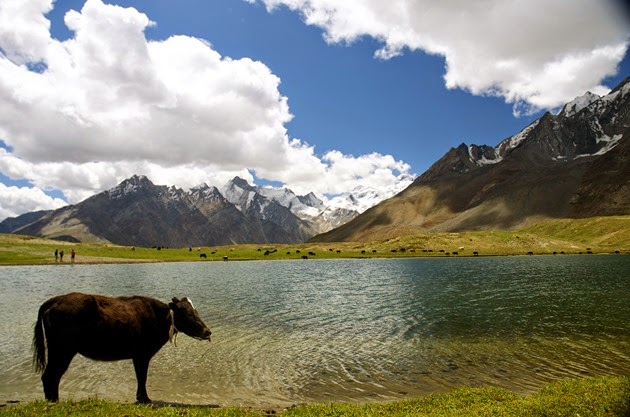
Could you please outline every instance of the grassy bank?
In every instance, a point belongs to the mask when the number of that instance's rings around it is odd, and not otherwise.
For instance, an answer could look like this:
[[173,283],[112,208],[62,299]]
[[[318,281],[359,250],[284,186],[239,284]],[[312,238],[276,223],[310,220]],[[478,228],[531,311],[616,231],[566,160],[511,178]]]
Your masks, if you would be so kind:
[[59,417],[74,416],[101,416],[105,417],[116,416],[166,417],[177,416],[230,416],[239,417],[278,414],[288,417],[334,416],[430,416],[434,417],[467,416],[561,416],[626,417],[630,415],[630,377],[600,377],[559,381],[548,384],[534,394],[523,396],[500,388],[461,388],[445,394],[436,394],[420,398],[386,403],[368,404],[340,404],[302,405],[283,410],[256,410],[237,408],[215,408],[199,406],[165,405],[141,405],[123,404],[98,400],[87,400],[76,402],[66,401],[54,404],[43,401],[0,408],[0,415],[20,417],[41,416]]
[[370,242],[279,244],[250,244],[210,247],[178,248],[153,248],[131,247],[99,243],[73,243],[16,235],[0,234],[0,265],[39,264],[55,263],[54,254],[55,249],[65,251],[64,263],[70,263],[70,251],[75,248],[77,254],[76,263],[154,262],[189,261],[236,260],[302,259],[305,255],[308,259],[385,257],[392,258],[425,256],[430,257],[459,256],[472,256],[476,253],[480,256],[542,254],[616,253],[630,253],[630,216],[612,216],[575,220],[549,220],[517,231],[483,231],[452,233],[428,233]]

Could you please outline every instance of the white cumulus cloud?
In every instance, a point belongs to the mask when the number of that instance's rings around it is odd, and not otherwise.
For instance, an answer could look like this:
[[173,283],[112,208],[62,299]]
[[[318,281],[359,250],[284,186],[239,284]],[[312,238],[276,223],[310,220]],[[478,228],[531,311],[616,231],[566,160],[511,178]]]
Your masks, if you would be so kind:
[[557,107],[588,91],[600,94],[610,91],[601,81],[617,72],[617,67],[623,58],[630,42],[630,23],[622,2],[613,0],[540,0],[518,1],[492,0],[343,0],[259,0],[270,10],[283,5],[301,13],[306,23],[323,28],[326,41],[334,43],[350,43],[363,36],[370,36],[382,42],[383,47],[375,52],[375,56],[382,59],[390,59],[408,50],[418,50],[445,57],[444,83],[449,88],[461,88],[474,94],[499,96],[513,105],[515,114],[532,112]]
[[[187,188],[202,183],[221,185],[236,174],[251,180],[251,172],[264,179],[283,182],[293,189],[328,193],[352,187],[360,179],[335,176],[343,171],[337,164],[356,164],[362,167],[362,181],[386,188],[385,179],[408,173],[409,166],[387,155],[345,156],[341,158],[318,157],[313,147],[288,136],[285,126],[292,118],[287,99],[279,91],[280,79],[264,63],[247,58],[233,59],[220,55],[207,40],[186,36],[173,36],[158,41],[145,38],[145,29],[155,24],[147,15],[135,9],[105,4],[100,0],[87,0],[81,9],[66,12],[64,22],[74,35],[63,41],[52,38],[47,13],[55,6],[52,0],[1,0],[0,5],[0,172],[9,178],[26,180],[33,184],[33,193],[54,189],[60,190],[70,203],[75,203],[95,193],[111,187],[133,174],[144,174],[157,183]],[[14,213],[18,210],[3,199],[0,203],[0,213]],[[23,211],[29,211],[32,205],[24,204]]]
[[51,197],[38,188],[28,187],[7,186],[4,184],[0,183],[0,215],[0,220],[9,217],[14,217],[25,212],[54,209],[59,208],[67,204],[64,200]]

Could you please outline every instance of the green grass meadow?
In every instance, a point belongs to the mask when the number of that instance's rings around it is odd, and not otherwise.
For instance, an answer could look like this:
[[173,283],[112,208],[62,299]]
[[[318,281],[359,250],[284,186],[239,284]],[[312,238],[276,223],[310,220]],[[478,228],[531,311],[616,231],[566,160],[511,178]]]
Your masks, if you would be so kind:
[[[474,256],[475,252],[480,256],[525,255],[529,253],[538,254],[564,254],[613,253],[630,254],[630,216],[613,216],[582,219],[547,220],[521,230],[501,231],[478,231],[454,233],[426,233],[368,242],[312,243],[288,244],[244,244],[212,247],[156,248],[130,247],[104,243],[72,243],[18,235],[0,234],[0,265],[48,264],[55,263],[54,249],[65,250],[64,263],[70,263],[70,252],[73,248],[77,254],[76,263],[159,262],[189,261],[256,260],[277,260],[300,259],[305,256],[312,259],[385,257],[390,258],[417,257]],[[205,259],[199,256],[205,254]]]
[[630,417],[630,377],[600,377],[598,378],[574,379],[553,382],[546,385],[539,391],[529,395],[520,395],[501,388],[460,388],[444,394],[435,394],[424,397],[386,403],[352,404],[335,403],[299,405],[283,410],[257,410],[246,408],[221,408],[187,405],[165,404],[139,405],[119,403],[99,400],[65,401],[54,403],[39,401],[0,408],[0,416],[28,417],[35,416],[47,417],[94,416],[111,417],[116,416],[139,417],[170,417],[187,416],[250,417],[277,414],[288,417],[343,416],[371,417],[390,416],[472,417],[491,416],[556,417],[572,416],[577,417]]

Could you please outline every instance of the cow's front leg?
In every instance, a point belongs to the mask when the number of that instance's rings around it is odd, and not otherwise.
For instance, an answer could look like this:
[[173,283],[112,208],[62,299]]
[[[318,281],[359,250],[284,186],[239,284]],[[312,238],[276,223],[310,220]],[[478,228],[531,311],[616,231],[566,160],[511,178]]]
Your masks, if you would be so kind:
[[147,394],[146,385],[148,370],[149,363],[151,358],[141,357],[133,357],[133,362],[137,380],[137,388],[136,399],[138,403],[150,403],[151,401]]

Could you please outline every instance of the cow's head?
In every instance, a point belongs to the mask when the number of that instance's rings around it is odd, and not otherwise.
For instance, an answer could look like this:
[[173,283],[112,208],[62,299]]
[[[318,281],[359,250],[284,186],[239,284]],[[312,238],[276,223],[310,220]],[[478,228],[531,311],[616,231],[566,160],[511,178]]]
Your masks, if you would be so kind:
[[174,297],[169,305],[173,313],[174,324],[177,331],[180,331],[191,337],[201,340],[210,340],[211,332],[206,325],[200,318],[196,310],[189,299],[185,297],[180,300],[178,298]]

